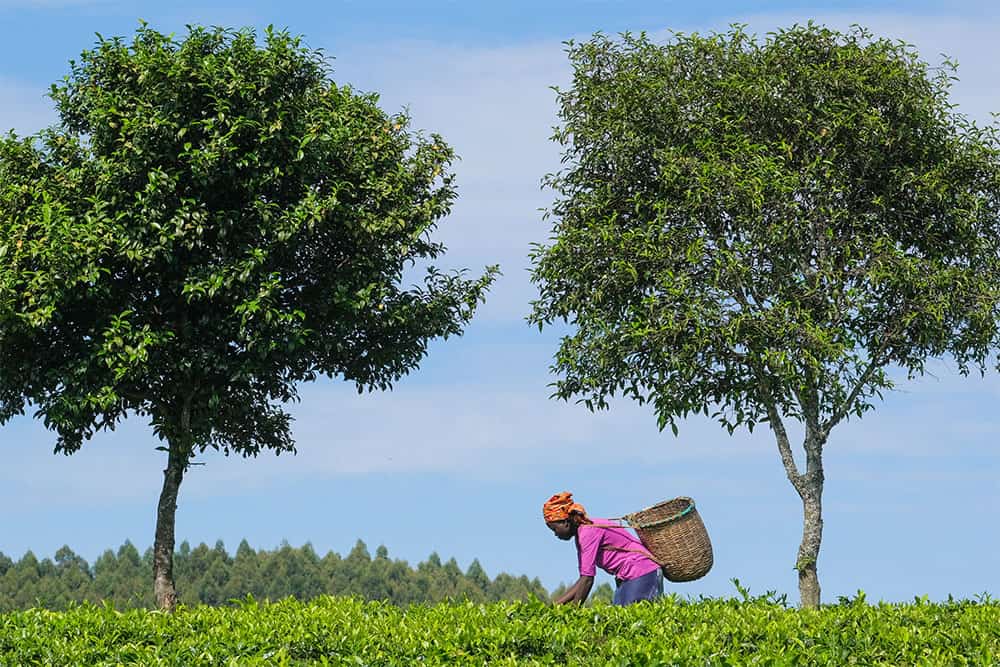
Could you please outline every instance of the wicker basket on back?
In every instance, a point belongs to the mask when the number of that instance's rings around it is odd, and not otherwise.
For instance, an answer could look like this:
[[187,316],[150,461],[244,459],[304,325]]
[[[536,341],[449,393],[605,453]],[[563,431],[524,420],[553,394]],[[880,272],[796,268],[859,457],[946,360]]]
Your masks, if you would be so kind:
[[677,497],[623,517],[635,531],[643,544],[660,565],[665,577],[671,582],[684,582],[699,579],[709,571],[713,564],[713,553],[708,534],[692,499],[688,497]]

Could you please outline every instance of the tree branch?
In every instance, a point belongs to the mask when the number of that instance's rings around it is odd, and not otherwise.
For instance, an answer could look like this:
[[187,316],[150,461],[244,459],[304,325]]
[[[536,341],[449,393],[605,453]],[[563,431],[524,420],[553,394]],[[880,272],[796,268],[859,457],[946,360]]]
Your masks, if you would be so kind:
[[769,391],[765,400],[769,421],[776,438],[779,454],[789,480],[798,493],[802,495],[802,477],[795,462],[786,430]]
[[847,414],[875,370],[883,364],[881,357],[888,347],[891,336],[888,332],[882,343],[872,356],[870,362],[858,380],[848,397],[837,411],[822,425],[821,432],[824,439],[828,437],[829,433]]
[[[794,459],[786,429],[780,416],[772,393],[770,389],[770,383],[764,370],[752,355],[747,355],[753,370],[764,393],[764,400],[770,424],[776,438],[779,454],[789,480],[801,497],[802,491],[801,477]],[[734,291],[734,296],[743,308],[749,310],[750,306],[742,283],[738,282]]]

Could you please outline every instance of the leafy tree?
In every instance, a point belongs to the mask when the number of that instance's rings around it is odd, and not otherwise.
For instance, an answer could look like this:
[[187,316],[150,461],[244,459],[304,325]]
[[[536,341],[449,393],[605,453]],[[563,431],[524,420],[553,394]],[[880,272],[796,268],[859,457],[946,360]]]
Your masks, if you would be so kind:
[[130,607],[144,606],[145,598],[142,593],[144,589],[143,584],[147,570],[143,570],[141,557],[136,547],[127,539],[117,551],[114,565],[113,584],[111,599],[122,601]]
[[[192,565],[192,587],[196,600],[201,603],[213,605],[223,604],[228,599],[226,595],[227,584],[231,576],[232,562],[222,540],[217,540],[213,548],[209,550],[207,545],[201,545],[195,550],[202,552],[202,562],[198,565]],[[236,597],[242,597],[239,593]]]
[[85,559],[75,553],[68,545],[65,545],[57,550],[54,556],[54,561],[57,568],[60,572],[67,571],[88,571],[88,567]]
[[319,567],[319,572],[322,579],[326,586],[323,592],[332,595],[336,595],[340,594],[340,587],[342,583],[339,579],[339,575],[343,560],[337,552],[330,551],[320,560]]
[[228,562],[228,557],[218,557],[213,549],[213,555],[207,568],[197,582],[198,600],[202,604],[217,605],[223,604],[227,599],[225,595],[226,585],[230,577],[230,566]]
[[490,581],[488,576],[478,560],[474,559],[467,569],[464,576],[481,591],[487,591]]
[[397,604],[406,605],[420,602],[426,599],[419,595],[416,583],[417,577],[406,561],[400,560],[394,560],[387,568],[384,574],[389,590],[389,599]]
[[67,544],[55,552],[54,558],[56,570],[56,575],[59,579],[65,596],[65,604],[72,600],[80,601],[88,599],[92,585],[92,577],[89,566],[85,559],[73,552]]
[[92,590],[96,600],[116,600],[116,595],[126,587],[119,567],[121,563],[113,550],[107,549],[94,561],[93,570],[93,581]]
[[243,598],[249,593],[256,597],[263,597],[260,590],[255,588],[258,581],[259,558],[257,552],[253,550],[245,539],[242,539],[238,547],[231,566],[229,570],[230,576],[224,589],[224,596],[225,600]]
[[541,600],[548,600],[550,595],[538,578],[530,580],[524,575],[516,577],[507,573],[500,573],[491,582],[477,559],[472,562],[465,576],[484,593],[483,599],[492,602],[503,600],[528,600],[533,598]]
[[[61,122],[33,138],[0,140],[0,424],[30,404],[58,436],[55,450],[72,454],[97,431],[112,428],[129,414],[147,418],[167,457],[157,511],[153,559],[154,590],[159,607],[171,610],[176,602],[173,569],[175,515],[179,487],[194,457],[209,448],[247,456],[295,451],[284,404],[297,399],[297,384],[324,375],[354,382],[359,391],[385,389],[419,365],[430,340],[460,334],[495,277],[495,266],[474,280],[427,265],[446,250],[429,236],[456,198],[449,167],[455,155],[439,136],[413,133],[406,114],[388,115],[377,106],[377,97],[333,84],[326,61],[289,34],[268,29],[261,44],[253,32],[193,27],[179,40],[142,25],[133,40],[100,38],[51,90]],[[402,289],[403,270],[415,266],[426,273],[422,284]]]
[[[932,69],[905,43],[876,38],[859,27],[844,34],[812,24],[778,31],[761,41],[737,28],[710,36],[675,34],[665,45],[625,33],[619,41],[600,35],[567,49],[575,71],[571,88],[557,92],[562,121],[553,138],[563,146],[565,168],[545,179],[558,195],[548,214],[553,221],[551,241],[532,250],[533,276],[540,293],[529,319],[541,328],[561,319],[572,326],[555,355],[556,397],[577,399],[591,409],[605,409],[615,395],[650,404],[661,428],[700,412],[718,419],[729,431],[766,422],[773,433],[786,474],[803,504],[803,534],[795,563],[803,606],[820,604],[817,568],[822,532],[823,452],[833,428],[851,416],[861,417],[893,383],[894,370],[919,377],[929,357],[950,356],[963,374],[987,366],[995,342],[1000,284],[1000,166],[997,125],[980,126],[958,113],[947,99],[954,66]],[[805,468],[794,458],[789,423],[801,424]]]
[[4,576],[10,581],[9,590],[13,600],[13,608],[28,608],[34,606],[36,602],[39,602],[38,587],[40,576],[40,564],[33,552],[29,550]]
[[35,585],[34,597],[37,605],[49,608],[64,608],[68,602],[67,590],[61,579],[57,575],[57,568],[51,559],[45,558],[38,563],[38,579]]
[[285,562],[283,568],[286,578],[286,595],[291,595],[299,599],[310,599],[322,593],[325,587],[319,582],[319,560],[311,545],[307,543],[301,548],[296,549],[285,543],[275,556]]

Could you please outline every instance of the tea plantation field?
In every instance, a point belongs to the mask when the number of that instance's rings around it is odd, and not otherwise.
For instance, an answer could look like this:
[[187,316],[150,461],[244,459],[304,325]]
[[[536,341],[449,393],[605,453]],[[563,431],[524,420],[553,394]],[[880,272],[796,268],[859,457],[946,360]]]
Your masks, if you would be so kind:
[[480,604],[450,603],[405,608],[348,598],[322,597],[305,602],[258,603],[249,599],[229,607],[181,608],[173,615],[141,610],[120,612],[111,607],[81,606],[62,613],[37,609],[0,615],[0,665],[445,665],[839,665],[1000,665],[1000,603],[989,599],[935,604],[920,599],[908,604],[869,604],[861,597],[813,610],[798,610],[768,599],[709,599],[690,601],[672,597],[628,607],[555,608],[541,602]]

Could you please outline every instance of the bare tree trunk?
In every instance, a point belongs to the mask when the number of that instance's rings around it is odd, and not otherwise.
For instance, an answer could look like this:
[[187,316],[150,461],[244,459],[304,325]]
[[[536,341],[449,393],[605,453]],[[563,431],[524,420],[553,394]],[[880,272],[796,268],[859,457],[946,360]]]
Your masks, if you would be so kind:
[[805,440],[803,444],[806,454],[806,472],[800,473],[793,456],[788,436],[781,419],[773,405],[769,405],[770,426],[775,435],[780,455],[788,478],[803,502],[803,532],[795,567],[798,572],[801,607],[814,608],[820,605],[820,588],[817,569],[817,564],[822,538],[822,497],[824,478],[822,459],[822,450],[826,439],[825,432],[821,430],[817,420],[807,418]]
[[823,479],[822,468],[817,471],[807,472],[802,481],[802,488],[799,492],[803,503],[803,532],[796,564],[798,575],[801,606],[805,608],[817,608],[820,603],[820,587],[817,569],[817,563],[821,544],[823,523],[822,516],[822,501]]
[[190,425],[190,401],[186,400],[182,411],[181,422],[182,436],[169,442],[168,462],[164,474],[164,480],[158,504],[153,554],[153,566],[154,592],[158,608],[164,611],[171,612],[175,609],[177,598],[173,574],[173,556],[175,544],[175,520],[178,491],[188,464],[191,450],[189,441]]

